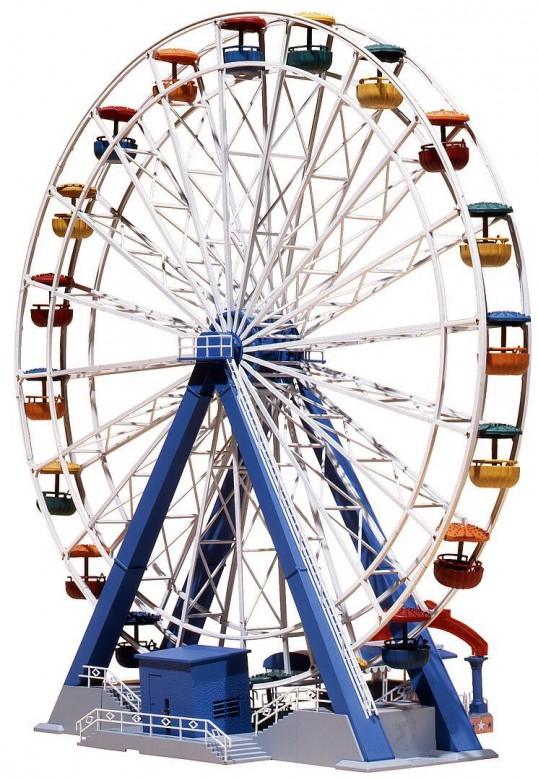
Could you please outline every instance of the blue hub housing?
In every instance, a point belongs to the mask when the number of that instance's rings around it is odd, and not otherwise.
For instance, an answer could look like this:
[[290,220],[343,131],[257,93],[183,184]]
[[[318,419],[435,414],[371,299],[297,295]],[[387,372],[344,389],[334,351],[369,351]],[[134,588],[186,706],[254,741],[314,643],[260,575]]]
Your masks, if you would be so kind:
[[[293,341],[299,338],[298,330],[291,325],[278,330],[277,334],[269,336],[265,334],[248,342],[248,354],[251,359],[258,359],[277,364],[299,364],[305,360],[305,352],[292,349]],[[236,332],[228,331],[219,332],[212,326],[211,330],[200,333],[196,343],[196,360],[202,362],[209,362],[223,360],[233,360],[239,364],[243,358],[245,349],[241,338]],[[272,373],[271,368],[255,363],[248,363],[247,370],[249,365],[256,371],[262,374],[267,375]],[[254,327],[248,332],[249,338],[261,332],[272,322],[270,321]],[[290,348],[279,347],[274,349],[267,348],[274,344],[280,344],[289,340]],[[278,382],[291,382],[291,377],[278,376],[273,379]],[[219,325],[221,320],[227,324],[228,317],[226,313],[216,319]],[[239,328],[245,321],[244,316],[240,314],[237,324]],[[231,312],[232,317],[235,318],[235,312]]]

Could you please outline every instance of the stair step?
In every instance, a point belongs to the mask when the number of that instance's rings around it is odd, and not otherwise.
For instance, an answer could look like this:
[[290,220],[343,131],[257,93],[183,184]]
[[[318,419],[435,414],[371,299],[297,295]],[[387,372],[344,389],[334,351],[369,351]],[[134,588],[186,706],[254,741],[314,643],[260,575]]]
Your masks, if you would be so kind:
[[235,749],[235,748],[247,746],[252,747],[258,747],[257,743],[254,741],[249,739],[246,739],[242,740],[233,740],[232,742],[231,749]]
[[112,706],[108,705],[112,709],[121,710],[127,713],[132,713],[138,710],[134,702],[130,705],[111,689],[105,689],[103,693],[105,698],[106,696],[110,702]]
[[[261,749],[257,744],[252,742],[250,743],[247,742],[245,746],[241,746],[238,750],[234,745],[228,750],[227,757],[227,763],[229,764],[242,763],[271,760],[272,757]],[[219,748],[212,748],[212,750],[217,757],[224,761],[223,751]]]

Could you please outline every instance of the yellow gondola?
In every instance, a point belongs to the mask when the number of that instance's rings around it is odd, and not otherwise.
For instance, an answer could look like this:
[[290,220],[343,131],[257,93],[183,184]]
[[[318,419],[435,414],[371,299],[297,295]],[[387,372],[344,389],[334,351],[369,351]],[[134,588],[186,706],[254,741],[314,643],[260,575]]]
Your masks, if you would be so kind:
[[469,475],[472,483],[477,487],[503,489],[511,488],[518,482],[520,474],[520,469],[516,461],[495,459],[496,460],[473,460],[470,468]]

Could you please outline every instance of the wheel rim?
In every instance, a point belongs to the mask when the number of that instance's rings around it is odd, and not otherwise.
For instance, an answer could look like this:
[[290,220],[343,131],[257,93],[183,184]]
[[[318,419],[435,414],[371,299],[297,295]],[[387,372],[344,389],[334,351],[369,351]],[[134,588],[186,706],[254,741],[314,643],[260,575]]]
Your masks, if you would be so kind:
[[[466,209],[460,182],[450,168],[443,148],[424,119],[424,112],[412,97],[400,74],[387,71],[406,99],[391,136],[382,116],[375,118],[352,101],[351,94],[359,77],[357,55],[369,58],[379,66],[366,51],[363,34],[350,28],[333,29],[337,44],[349,54],[338,84],[274,62],[260,81],[227,82],[222,62],[202,67],[197,82],[202,96],[202,109],[171,109],[161,92],[142,103],[138,114],[126,126],[120,137],[128,137],[137,122],[142,121],[142,135],[150,151],[147,163],[135,168],[133,160],[117,149],[121,166],[107,166],[107,152],[88,176],[87,187],[97,186],[97,206],[78,216],[91,225],[102,244],[101,256],[93,259],[93,293],[72,294],[52,287],[52,304],[67,300],[76,309],[90,306],[88,322],[88,369],[77,373],[87,379],[92,427],[89,440],[82,443],[74,430],[74,414],[81,394],[71,390],[77,376],[72,370],[69,335],[64,329],[60,338],[60,368],[71,376],[67,386],[68,411],[61,427],[53,412],[51,426],[57,444],[51,455],[69,456],[85,464],[81,477],[62,474],[71,491],[83,524],[71,541],[51,517],[51,526],[62,553],[88,536],[103,552],[106,544],[114,553],[135,503],[125,501],[122,477],[118,477],[112,451],[108,444],[112,431],[143,419],[146,431],[131,440],[152,439],[151,453],[163,437],[188,376],[172,349],[156,355],[151,351],[143,366],[135,368],[133,357],[122,363],[129,369],[155,374],[159,366],[182,376],[161,387],[158,380],[140,406],[112,425],[103,421],[118,417],[110,412],[107,415],[99,386],[105,376],[119,377],[120,362],[111,360],[103,370],[98,354],[100,318],[121,318],[139,331],[150,322],[170,344],[179,337],[187,346],[197,334],[209,328],[236,331],[243,341],[242,370],[254,403],[259,405],[260,425],[270,429],[273,406],[281,408],[279,421],[273,422],[272,442],[287,446],[288,467],[304,487],[303,506],[312,501],[312,491],[306,484],[317,479],[327,489],[327,481],[303,453],[313,445],[297,443],[312,429],[320,441],[327,441],[327,432],[304,405],[301,385],[320,393],[339,426],[340,447],[383,505],[381,483],[390,481],[392,495],[387,497],[399,510],[389,519],[388,510],[382,520],[387,543],[363,578],[361,596],[368,593],[369,581],[379,575],[379,564],[389,555],[401,559],[400,548],[413,550],[407,562],[391,561],[407,585],[387,615],[382,613],[387,604],[372,596],[367,607],[356,600],[360,579],[345,578],[343,587],[336,575],[339,560],[326,550],[323,551],[326,578],[333,583],[334,600],[340,606],[353,640],[360,646],[414,590],[415,586],[434,557],[465,485],[467,470],[475,448],[476,430],[481,420],[485,391],[486,299],[473,228]],[[431,400],[424,402],[419,394],[343,371],[353,341],[383,347],[395,340],[406,347],[416,335],[419,342],[436,339],[435,391]],[[389,282],[377,290],[378,283],[367,280],[384,269],[391,282],[418,274],[421,266],[432,265],[429,283],[436,294],[437,320],[425,319],[385,329],[375,320],[374,327],[349,330],[348,317],[366,306],[377,295],[381,298],[390,286]],[[349,400],[368,403],[372,418],[380,408],[398,409],[393,415],[427,428],[413,469],[388,446],[379,442],[377,430],[370,431],[356,421]],[[425,176],[405,157],[410,146],[425,141],[433,143],[446,167],[451,209],[434,221],[426,213],[425,194],[419,187]],[[451,365],[446,362],[450,340],[464,332],[480,356],[469,410],[463,414],[444,404],[445,387],[450,382]],[[466,317],[451,317],[446,305],[444,256],[465,236],[472,248],[474,289],[471,307]],[[361,217],[370,226],[364,234],[372,244],[382,243],[391,229],[390,196],[396,192],[395,216],[399,206],[411,200],[415,209],[416,231],[389,245],[398,253],[377,252],[369,275],[363,271],[367,247],[350,232],[349,223],[361,216],[358,209],[378,208],[377,216]],[[426,487],[440,440],[439,431],[462,438],[463,433],[469,437],[459,450],[458,466],[442,495],[434,487]],[[293,361],[268,361],[262,356],[275,350],[269,339],[277,339],[284,351],[293,328],[294,349],[306,352],[323,346],[330,353],[329,367],[310,362],[305,368],[292,365]],[[266,151],[248,185],[243,170],[230,154],[241,132],[264,150],[270,137],[270,152]],[[244,605],[238,611],[225,638],[244,642],[256,635],[297,634],[297,622],[280,617],[281,626],[261,626],[259,631],[250,632],[240,626],[247,623]],[[215,429],[216,410],[207,421],[199,446],[203,447],[208,436],[221,437],[219,452],[231,462],[235,488],[242,482],[238,453],[225,443],[230,437],[224,420]],[[62,243],[56,273],[80,274],[86,246],[69,244],[70,228]],[[108,271],[118,256],[138,275],[135,287],[130,287],[135,306],[118,294],[121,279]],[[281,148],[303,147],[299,173],[289,179],[276,168]],[[328,260],[322,256],[340,230],[339,246],[361,247],[361,265],[355,269],[352,256],[346,270],[338,270],[343,265],[337,249]],[[355,183],[362,195],[349,201],[351,217],[342,218],[323,242],[315,220],[329,224]],[[164,616],[161,629],[174,622],[169,607],[170,598],[151,598],[146,594],[156,590],[149,577],[140,595],[141,604],[157,609]],[[330,519],[332,510],[322,503],[318,506],[319,522],[327,527],[320,533],[320,549],[332,533],[338,543],[338,523]],[[121,169],[127,185],[113,212],[105,190],[116,170]],[[177,555],[176,565],[170,567],[166,589],[173,594],[186,580],[184,553]],[[49,395],[53,394],[52,369],[55,367],[56,334],[50,318],[47,330],[47,373]],[[213,36],[205,50],[208,58],[222,46],[222,30],[205,22],[187,29],[179,37],[210,28]],[[203,158],[216,169],[200,174],[195,153],[216,133],[221,142]],[[95,497],[117,491],[119,479],[121,498],[113,499],[119,519],[110,524],[110,515],[103,515],[106,498],[95,505]],[[366,452],[389,463],[393,478],[378,474],[378,467],[364,467],[360,453]],[[353,161],[364,160],[376,145],[381,150],[365,174],[359,163],[356,176],[349,176]],[[329,181],[327,170],[331,170],[333,191],[327,189],[321,208],[316,196],[314,179]],[[287,44],[286,17],[271,18],[272,32],[280,29],[280,43],[283,52]],[[182,196],[189,205],[189,214],[174,227],[165,209],[183,210]],[[322,160],[341,120],[343,141],[324,163]],[[435,519],[425,518],[415,505],[425,500],[439,505]],[[161,111],[162,142],[150,127],[150,112]],[[355,302],[338,303],[356,285],[369,293]],[[28,448],[35,465],[48,461],[34,456],[36,448],[26,422],[23,422]],[[35,267],[41,259],[34,241],[29,254],[28,273],[45,269]],[[211,504],[218,492],[218,480],[206,482],[204,493]],[[58,196],[46,203],[38,223],[58,204],[71,205]],[[276,120],[285,105],[290,119],[274,142],[279,129]],[[223,240],[220,251],[217,243],[207,239],[211,229],[225,237],[233,234],[233,241]],[[496,520],[505,492],[501,492],[490,514],[490,528]],[[200,514],[197,531],[193,523],[193,543],[202,535],[207,519]],[[106,488],[96,489],[97,479],[91,477],[93,466],[101,469]],[[252,129],[252,118],[269,116],[262,133]],[[127,212],[143,205],[148,212],[132,223]],[[235,138],[229,116],[233,109],[242,117]],[[150,464],[144,459],[139,468],[130,465],[127,483]],[[150,58],[151,74],[162,89],[162,73]],[[97,117],[92,128],[109,139],[110,133]],[[158,195],[174,195],[175,201],[156,207]],[[162,261],[164,285],[155,274],[159,265],[155,257],[166,254]],[[509,222],[519,266],[522,260],[512,222]],[[140,259],[135,246],[154,254],[149,262]],[[525,382],[521,394],[518,425],[525,410]],[[285,194],[273,198],[268,193],[292,191],[291,210]],[[85,462],[82,451],[90,442],[95,451]],[[330,327],[338,319],[335,309],[344,324],[335,334]],[[361,125],[367,138],[372,133],[366,146],[352,144],[361,140]],[[420,117],[412,133],[406,123],[411,116]],[[224,588],[224,601],[232,605],[236,596]],[[192,80],[192,71],[172,86],[177,87]],[[195,499],[199,478],[193,477],[191,497]],[[239,225],[238,213],[257,230]],[[221,173],[217,190],[208,180]],[[243,190],[239,207],[231,193]],[[245,587],[240,573],[235,584],[239,591]],[[86,129],[84,122],[74,136],[82,138]],[[198,248],[192,263],[187,246]],[[391,280],[387,270],[400,260]],[[22,299],[21,318],[25,316],[26,291]],[[322,309],[331,303],[331,321]],[[277,563],[265,564],[269,577]],[[376,198],[370,196],[376,185],[382,185]],[[172,291],[172,284],[182,284],[180,294]],[[318,128],[311,139],[307,131],[315,124]],[[455,205],[462,208],[461,217],[452,213]],[[420,300],[413,300],[415,315],[418,315]],[[408,502],[400,500],[402,490],[410,496]],[[403,273],[405,263],[412,262],[411,271]],[[402,440],[404,425],[393,439]],[[283,262],[279,252],[283,247],[288,255]],[[310,23],[314,30],[324,30],[322,25]],[[111,545],[111,527],[118,525]],[[116,293],[103,294],[108,284]],[[523,311],[526,309],[526,294],[523,286]],[[230,548],[230,558],[242,553]],[[68,564],[80,585],[80,575]],[[285,604],[284,613],[292,613],[291,605]],[[391,159],[382,166],[383,153]],[[183,235],[183,246],[173,237]],[[512,458],[517,452],[517,439],[512,449]],[[302,456],[293,457],[293,445]],[[24,370],[22,355],[17,370]],[[158,307],[151,304],[158,299],[164,305]],[[190,138],[190,155],[184,151]],[[217,611],[210,620],[218,624]],[[312,122],[311,103],[317,122]],[[267,217],[259,217],[265,206]]]

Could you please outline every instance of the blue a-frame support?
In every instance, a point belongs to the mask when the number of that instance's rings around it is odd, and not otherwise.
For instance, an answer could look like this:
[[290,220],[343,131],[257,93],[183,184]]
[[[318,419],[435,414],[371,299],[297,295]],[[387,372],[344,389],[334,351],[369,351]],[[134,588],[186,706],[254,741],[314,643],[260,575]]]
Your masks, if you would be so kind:
[[127,616],[134,599],[179,481],[193,446],[214,391],[214,381],[208,366],[196,365],[190,381],[119,550],[66,679],[66,685],[80,685],[85,666],[108,667]]
[[[336,712],[346,714],[365,760],[372,761],[394,758],[393,753],[377,715],[367,716],[360,705],[337,641],[329,627],[317,593],[308,574],[297,543],[287,524],[286,518],[238,399],[237,392],[224,361],[197,364],[185,393],[87,628],[66,680],[66,685],[79,686],[84,666],[108,666],[178,484],[213,394],[217,390],[225,409],[276,550],[280,564],[293,596],[321,674]],[[439,748],[454,750],[480,749],[480,745],[466,720],[474,741],[469,738],[460,716],[465,714],[439,657],[435,652],[431,661],[416,678],[415,687],[424,704],[432,704],[437,708]],[[343,458],[346,473],[352,467]]]
[[378,716],[374,714],[367,716],[361,706],[337,641],[328,624],[320,602],[320,597],[308,575],[298,546],[288,526],[277,494],[266,471],[256,442],[253,438],[238,401],[236,387],[231,383],[224,361],[197,365],[128,529],[102,593],[91,618],[66,680],[66,685],[79,685],[85,665],[105,667],[109,665],[127,614],[130,609],[165,517],[215,388],[220,395],[272,539],[323,679],[336,712],[346,714],[365,760],[370,761],[389,759],[394,757]]
[[[357,501],[350,496],[346,481],[369,517],[362,525],[362,537],[365,543],[361,550],[361,564],[367,569],[381,548],[380,541],[372,529],[372,525],[382,530],[354,468],[345,456],[337,433],[320,397],[308,386],[301,384],[301,392],[306,407],[324,428],[326,437],[334,442],[336,446],[326,445],[326,457],[323,461],[321,448],[316,447],[316,454],[329,482],[334,486],[332,490],[338,505],[344,507],[347,503],[350,508],[341,510],[342,518],[349,530],[357,536],[359,529],[359,511],[352,507]],[[421,635],[430,642],[431,650],[430,661],[422,669],[408,671],[421,705],[436,707],[436,739],[438,749],[457,752],[481,749],[481,746],[429,632],[425,631]],[[388,610],[402,592],[402,585],[395,587],[398,580],[396,574],[381,574],[369,579],[377,597],[387,592],[383,602]],[[390,624],[394,636],[399,636],[402,627],[398,624]],[[405,601],[406,606],[416,609],[417,605],[412,596]],[[312,433],[313,441],[319,442],[319,438]]]
[[323,680],[325,684],[335,712],[347,715],[365,761],[390,760],[394,755],[377,714],[367,716],[360,705],[348,670],[341,655],[341,649],[327,622],[318,593],[314,587],[296,540],[288,524],[277,493],[268,474],[257,442],[253,437],[238,400],[237,389],[226,373],[217,383],[217,388],[235,437],[237,441],[276,551],[283,574],[290,589]]

